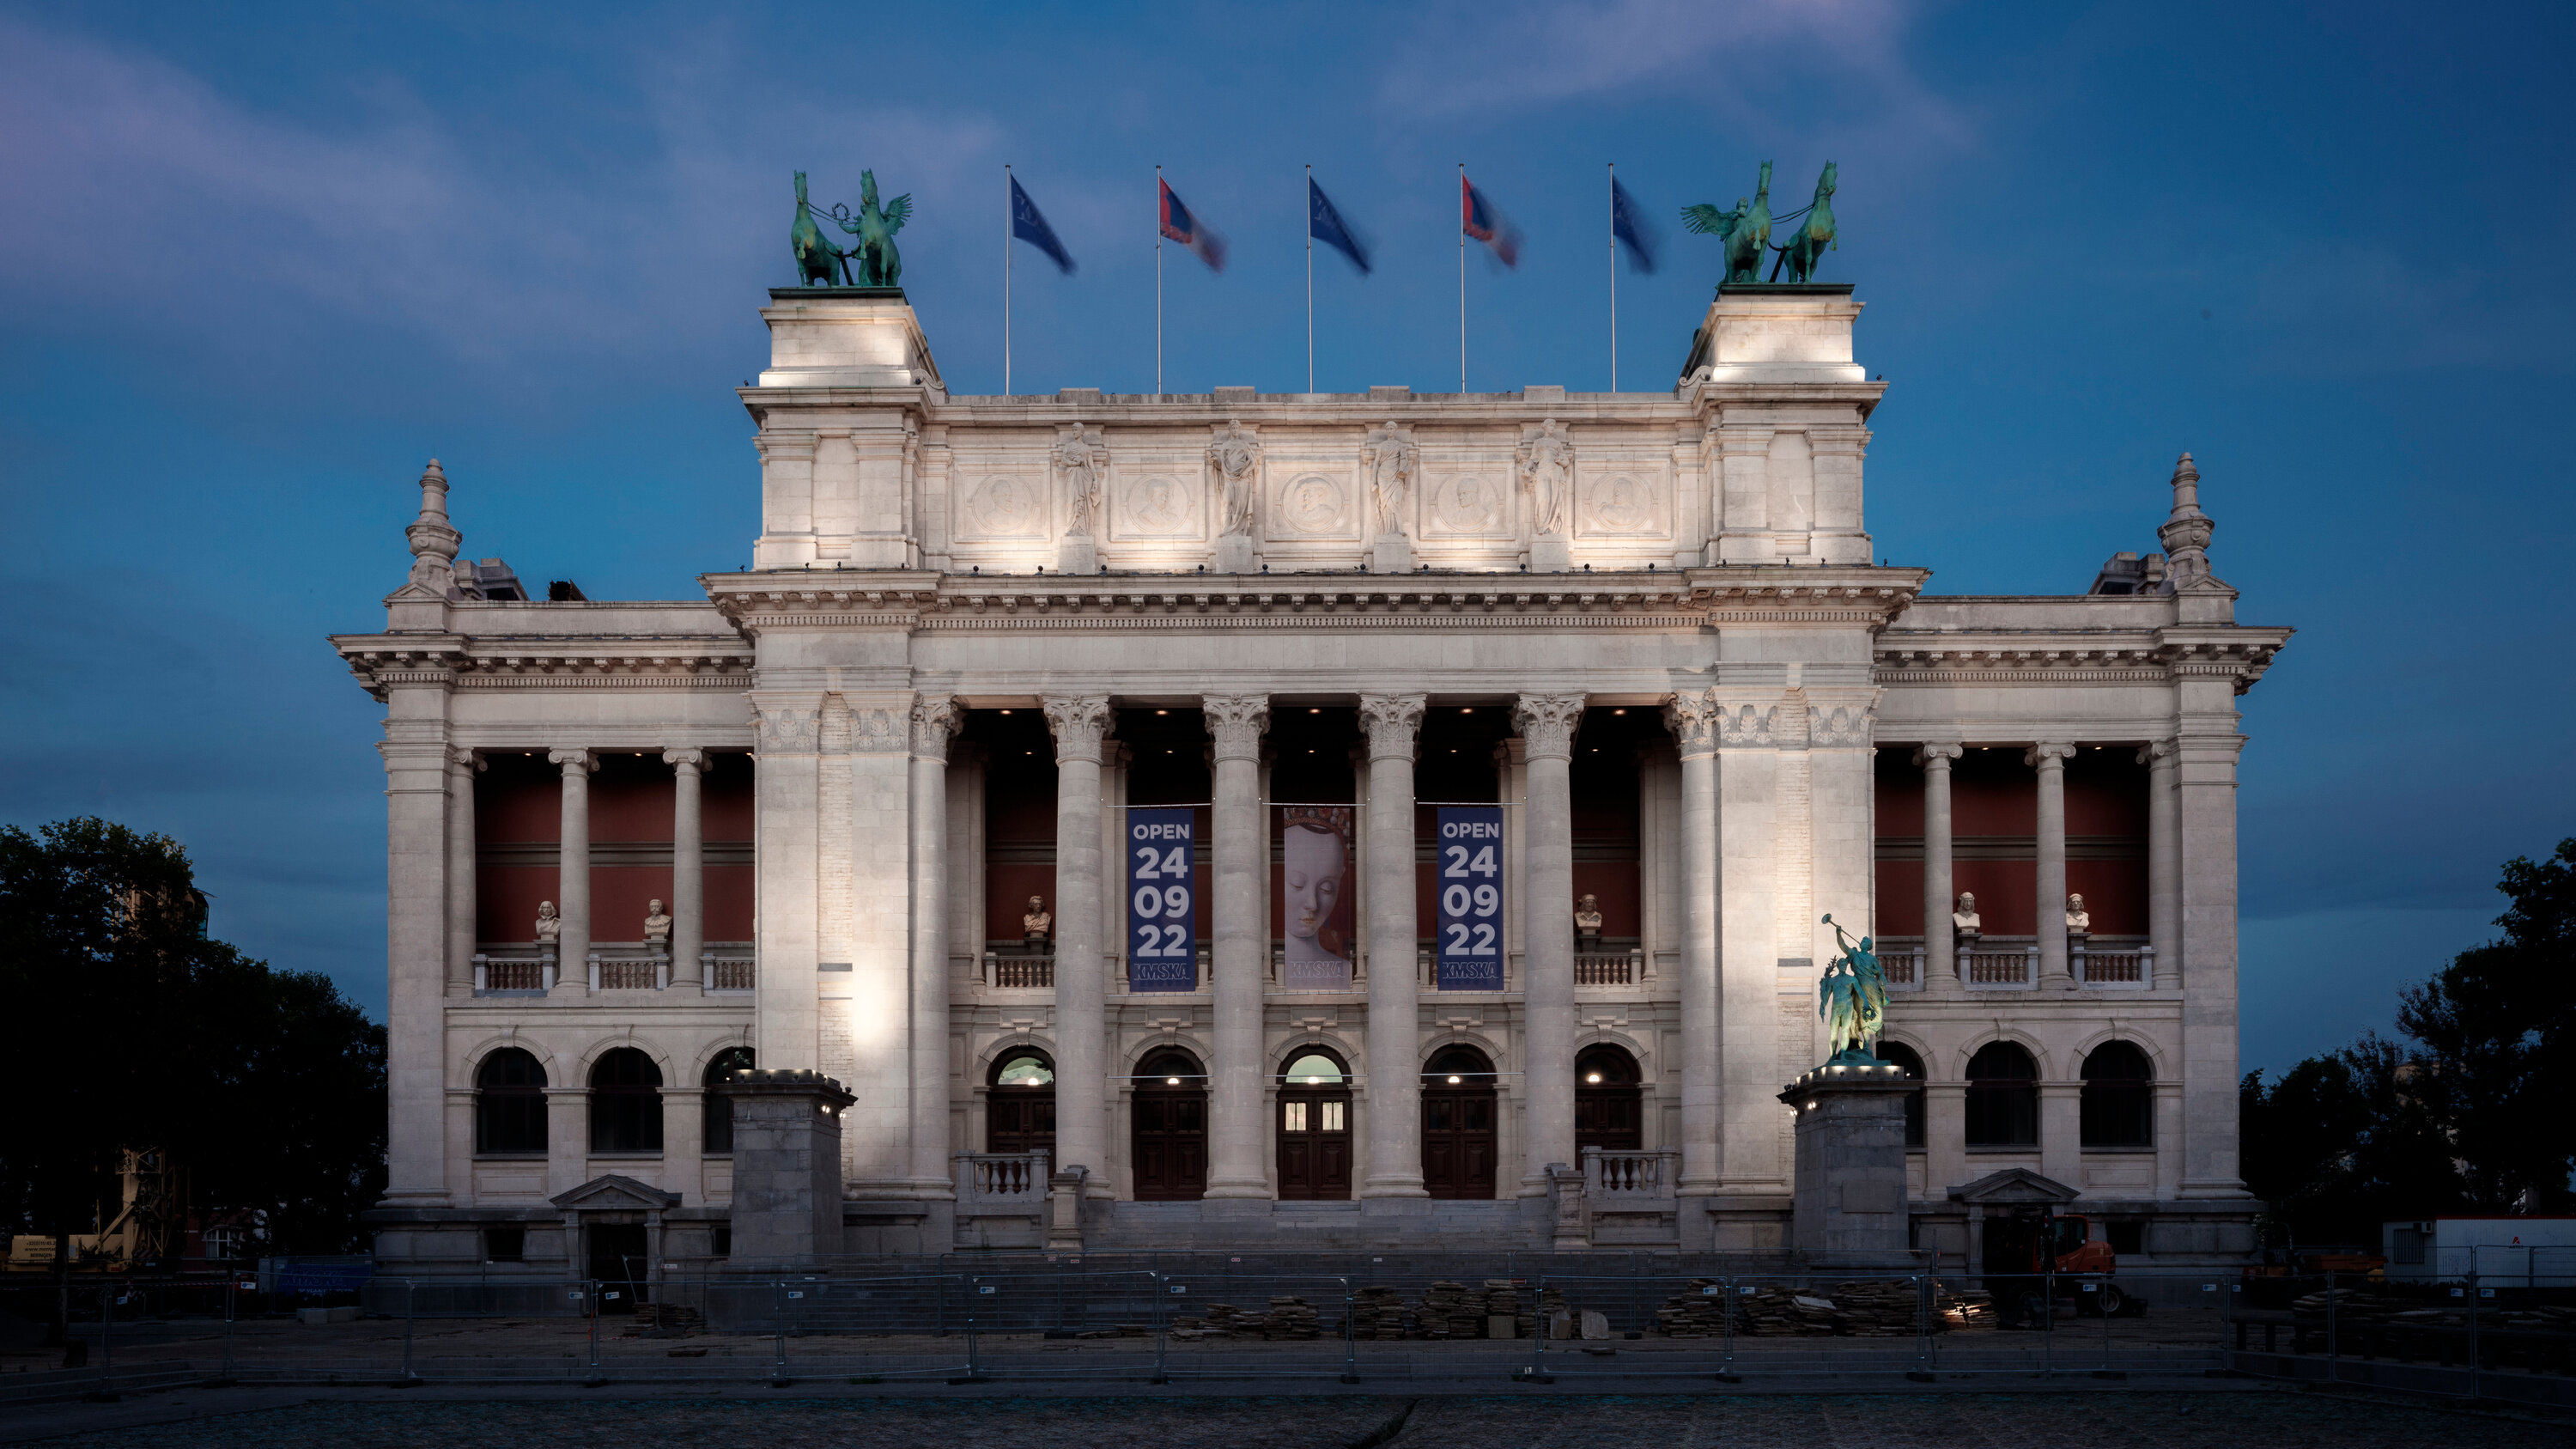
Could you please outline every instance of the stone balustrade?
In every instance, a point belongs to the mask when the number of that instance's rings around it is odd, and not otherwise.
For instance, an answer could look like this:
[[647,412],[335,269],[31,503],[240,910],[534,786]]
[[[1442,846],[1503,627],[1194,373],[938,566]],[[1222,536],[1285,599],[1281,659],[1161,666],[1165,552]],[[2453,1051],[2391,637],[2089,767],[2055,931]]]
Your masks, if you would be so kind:
[[1644,1202],[1668,1202],[1676,1196],[1679,1153],[1673,1149],[1618,1150],[1587,1146],[1581,1153],[1585,1195],[1601,1207],[1615,1207]]

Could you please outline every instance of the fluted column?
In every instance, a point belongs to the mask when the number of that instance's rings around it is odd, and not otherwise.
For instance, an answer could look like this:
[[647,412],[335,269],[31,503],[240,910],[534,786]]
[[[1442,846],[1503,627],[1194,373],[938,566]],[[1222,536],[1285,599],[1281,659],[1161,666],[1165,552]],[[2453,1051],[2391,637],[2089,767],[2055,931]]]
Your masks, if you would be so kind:
[[567,995],[587,994],[587,963],[592,937],[591,900],[589,778],[597,759],[586,749],[556,749],[549,752],[549,760],[561,769],[561,818],[557,904],[560,921],[557,991]]
[[1677,740],[1681,769],[1680,850],[1681,932],[1681,1173],[1678,1191],[1685,1196],[1713,1194],[1719,1186],[1718,1130],[1719,1054],[1717,845],[1718,770],[1714,708],[1704,693],[1678,696],[1665,710],[1666,724]]
[[1955,958],[1955,939],[1952,922],[1955,903],[1953,824],[1951,793],[1953,763],[1963,754],[1959,743],[1919,744],[1914,757],[1924,770],[1923,897],[1925,948],[1922,988],[1931,995],[1952,995],[1960,990]]
[[952,698],[923,696],[910,708],[911,784],[909,807],[911,858],[910,1012],[908,1054],[910,1067],[909,1172],[911,1189],[927,1198],[953,1196],[953,1180],[949,1163],[949,988],[947,952],[947,753],[964,717]]
[[1576,1166],[1574,1107],[1574,990],[1570,757],[1587,698],[1579,694],[1520,695],[1513,710],[1513,722],[1525,743],[1526,795],[1523,859],[1526,982],[1525,1093],[1527,1108],[1523,1196],[1544,1196],[1548,1190],[1548,1168],[1554,1165]]
[[663,760],[674,768],[673,869],[670,908],[672,923],[670,940],[672,984],[685,991],[704,990],[701,959],[704,948],[704,894],[702,784],[707,752],[701,749],[677,748],[664,751]]
[[2174,741],[2153,741],[2139,750],[2137,759],[2149,768],[2148,795],[2148,923],[2157,979],[2147,983],[2151,986],[2179,983],[2181,922],[2177,773],[2178,751]]
[[1104,745],[1114,719],[1106,696],[1045,698],[1042,708],[1055,740],[1058,774],[1054,980],[1057,1036],[1057,1171],[1077,1166],[1088,1168],[1087,1195],[1111,1194],[1105,1127],[1106,1053],[1104,956],[1104,893],[1101,790]]
[[1266,939],[1261,890],[1267,834],[1262,816],[1258,757],[1267,721],[1266,695],[1206,696],[1202,710],[1213,744],[1211,831],[1213,866],[1211,981],[1214,1013],[1207,1198],[1266,1198],[1271,1195],[1263,1160],[1268,1137],[1264,1094],[1263,1009]]
[[2075,751],[2071,744],[2042,742],[2028,749],[2024,759],[2037,770],[2037,826],[2036,933],[2039,950],[2039,985],[2049,988],[2072,987],[2068,940],[2063,921],[2067,895],[2064,778],[2064,763]]
[[1368,1032],[1366,1045],[1369,1075],[1368,1162],[1362,1197],[1426,1197],[1420,1152],[1419,991],[1415,969],[1418,935],[1415,904],[1414,759],[1424,695],[1363,695],[1359,715],[1368,736],[1367,865]]
[[454,995],[471,995],[477,920],[477,861],[475,776],[483,767],[474,750],[450,746],[448,752],[448,782],[446,816],[446,892],[445,949],[447,990]]

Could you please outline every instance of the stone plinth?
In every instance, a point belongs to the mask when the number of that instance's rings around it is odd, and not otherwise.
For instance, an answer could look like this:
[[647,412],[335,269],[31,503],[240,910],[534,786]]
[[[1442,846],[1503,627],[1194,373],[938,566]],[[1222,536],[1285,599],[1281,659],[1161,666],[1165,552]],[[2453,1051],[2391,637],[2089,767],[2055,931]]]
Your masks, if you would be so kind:
[[917,387],[945,390],[918,319],[900,288],[772,288],[770,305],[760,311],[772,337],[772,360],[757,380],[761,388],[862,388]]
[[1805,1074],[1780,1093],[1779,1100],[1796,1110],[1791,1247],[1814,1263],[1839,1267],[1900,1266],[1913,1261],[1909,1250],[1904,1103],[1915,1085],[1893,1064],[1866,1060],[1833,1062]]
[[809,1070],[743,1071],[712,1090],[732,1099],[733,1167],[731,1196],[732,1256],[737,1262],[770,1265],[806,1265],[842,1251],[841,1114],[857,1100],[838,1081]]
[[1810,283],[1789,285],[1724,285],[1710,307],[1683,375],[1686,381],[1704,366],[1711,384],[1773,383],[1865,383],[1866,372],[1854,359],[1853,324],[1861,309],[1848,283]]
[[1570,541],[1560,533],[1535,537],[1530,544],[1530,571],[1534,573],[1563,573],[1573,571]]

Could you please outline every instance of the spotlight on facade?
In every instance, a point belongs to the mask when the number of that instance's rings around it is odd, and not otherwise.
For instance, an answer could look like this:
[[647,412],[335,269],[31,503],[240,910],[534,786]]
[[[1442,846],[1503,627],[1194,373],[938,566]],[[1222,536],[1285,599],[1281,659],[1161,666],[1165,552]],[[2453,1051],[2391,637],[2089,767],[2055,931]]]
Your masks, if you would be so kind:
[[1447,1083],[1453,1085],[1460,1084],[1462,1080],[1461,1076],[1453,1074],[1447,1077]]
[[1179,1086],[1182,1080],[1176,1076],[1166,1077],[1166,1086]]
[[1599,1085],[1602,1080],[1601,1074],[1597,1072],[1588,1073],[1586,1079],[1588,1084]]

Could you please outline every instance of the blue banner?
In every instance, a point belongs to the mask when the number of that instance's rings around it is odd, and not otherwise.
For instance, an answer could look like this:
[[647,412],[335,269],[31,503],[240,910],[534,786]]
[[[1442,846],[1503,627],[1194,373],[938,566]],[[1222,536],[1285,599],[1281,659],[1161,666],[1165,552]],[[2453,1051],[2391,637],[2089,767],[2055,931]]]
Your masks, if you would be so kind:
[[1502,867],[1504,842],[1501,806],[1443,806],[1438,809],[1436,848],[1438,894],[1436,979],[1439,990],[1498,991],[1504,989]]
[[1196,932],[1195,812],[1192,808],[1130,808],[1127,812],[1128,983],[1130,992],[1188,992],[1197,986]]

